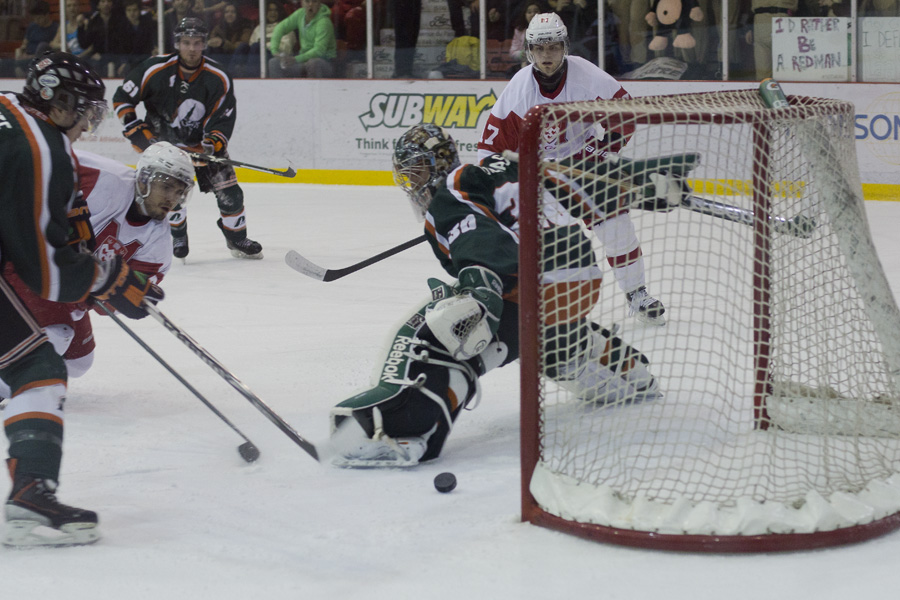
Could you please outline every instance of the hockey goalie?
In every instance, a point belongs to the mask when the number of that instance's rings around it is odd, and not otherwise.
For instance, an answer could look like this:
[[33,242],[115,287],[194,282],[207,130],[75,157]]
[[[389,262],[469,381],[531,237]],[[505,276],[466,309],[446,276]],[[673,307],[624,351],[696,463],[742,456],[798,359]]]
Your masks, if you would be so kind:
[[[476,164],[461,165],[454,140],[434,124],[415,125],[398,140],[393,157],[394,181],[406,192],[435,255],[447,273],[458,280],[451,284],[430,278],[431,299],[408,316],[393,337],[374,386],[338,404],[331,412],[334,465],[353,467],[406,467],[437,458],[461,410],[474,408],[480,399],[479,378],[493,369],[513,362],[519,357],[517,288],[518,280],[518,163],[495,153]],[[564,174],[548,179],[546,197],[567,197],[566,204],[549,202],[543,218],[544,245],[549,249],[541,267],[543,303],[553,309],[546,341],[546,375],[573,393],[580,401],[600,405],[640,402],[657,396],[659,387],[643,354],[587,318],[597,300],[603,274],[576,212],[592,210],[593,200],[565,196],[559,192],[570,187]],[[621,193],[619,186],[610,186],[608,194]]]

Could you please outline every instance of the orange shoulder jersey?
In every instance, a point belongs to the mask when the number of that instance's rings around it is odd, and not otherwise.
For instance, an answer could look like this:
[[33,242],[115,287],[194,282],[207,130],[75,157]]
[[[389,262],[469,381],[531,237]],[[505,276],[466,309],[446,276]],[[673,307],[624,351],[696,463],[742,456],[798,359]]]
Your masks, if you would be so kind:
[[114,111],[124,126],[137,119],[136,107],[143,102],[146,112],[145,119],[158,139],[183,147],[198,147],[205,137],[217,132],[223,140],[231,139],[236,119],[236,100],[234,95],[232,79],[217,62],[204,57],[198,69],[185,79],[179,66],[177,54],[150,57],[138,65],[130,72],[113,96]]

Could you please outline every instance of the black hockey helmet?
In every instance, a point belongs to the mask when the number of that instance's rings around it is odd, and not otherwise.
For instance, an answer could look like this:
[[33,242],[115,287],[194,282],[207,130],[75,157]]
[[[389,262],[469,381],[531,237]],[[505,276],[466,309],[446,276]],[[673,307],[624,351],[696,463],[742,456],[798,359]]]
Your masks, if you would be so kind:
[[105,86],[100,77],[85,60],[65,52],[48,52],[31,61],[22,95],[26,102],[47,115],[53,107],[63,110],[74,110],[80,115],[88,118],[90,124],[89,131],[94,130],[102,121],[106,114]]
[[174,44],[177,49],[181,38],[185,36],[190,37],[201,37],[205,44],[209,36],[209,29],[205,22],[201,19],[196,17],[185,17],[180,22],[174,31]]
[[401,136],[396,143],[393,155],[393,174],[395,183],[407,193],[417,218],[423,219],[435,192],[437,184],[444,180],[449,173],[460,165],[457,148],[453,138],[440,127],[433,124],[421,124],[413,127]]

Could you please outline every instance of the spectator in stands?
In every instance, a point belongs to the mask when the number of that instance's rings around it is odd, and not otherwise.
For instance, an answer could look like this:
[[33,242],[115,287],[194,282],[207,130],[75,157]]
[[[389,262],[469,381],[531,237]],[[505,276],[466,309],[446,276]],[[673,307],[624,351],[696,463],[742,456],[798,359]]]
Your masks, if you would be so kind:
[[[760,80],[772,76],[772,23],[775,18],[781,16],[806,16],[810,13],[806,12],[807,4],[801,5],[800,0],[751,0],[751,6],[753,14],[752,29],[746,33],[747,43],[753,43],[756,74],[755,79]],[[807,0],[812,3],[817,0]]]
[[525,55],[525,31],[532,18],[536,15],[547,11],[539,1],[530,1],[525,4],[524,8],[516,18],[514,26],[515,27],[510,47],[509,53],[511,58],[521,63],[521,67],[526,67],[529,63]]
[[175,53],[174,42],[174,31],[184,18],[194,17],[207,22],[204,14],[196,12],[192,5],[192,0],[172,0],[172,7],[164,12],[165,46],[164,53]]
[[24,78],[29,65],[33,58],[42,54],[50,49],[50,45],[56,36],[59,25],[51,19],[49,4],[43,0],[37,0],[30,8],[31,23],[27,26],[22,44],[15,52],[15,72],[17,77]]
[[365,0],[336,0],[331,8],[336,39],[345,41],[348,50],[353,51],[363,50],[366,45],[366,29]]
[[568,30],[569,42],[569,54],[579,56],[594,62],[597,50],[586,47],[584,40],[591,26],[597,19],[596,2],[591,2],[587,0],[548,0],[551,11],[556,13],[562,20]]
[[[302,77],[315,78],[332,77],[334,70],[333,62],[336,56],[336,42],[329,8],[322,4],[321,0],[303,0],[301,9],[296,11],[278,24],[274,29],[269,47],[274,56],[268,63],[270,77]],[[282,38],[291,31],[297,31],[299,42],[299,52],[295,55],[279,55]]]
[[861,16],[900,16],[900,2],[897,0],[862,0],[860,5],[858,14]]
[[122,77],[136,65],[158,52],[157,43],[157,22],[150,13],[141,13],[141,0],[124,0],[123,4],[124,8],[125,19],[122,24],[124,35],[118,38],[119,45],[116,49],[121,58],[116,75]]
[[392,0],[395,40],[394,69],[393,78],[412,78],[415,59],[415,53],[419,34],[422,9],[422,0]]
[[88,56],[88,60],[96,71],[104,76],[113,76],[119,59],[116,52],[123,44],[121,38],[126,35],[125,19],[123,11],[115,6],[113,0],[98,0],[96,12],[79,28],[78,37],[80,45],[84,48],[91,47],[91,52]]
[[[480,11],[478,0],[447,0],[451,23],[451,27],[454,31],[454,37],[472,36],[472,37],[480,38],[480,27],[479,23]],[[487,39],[493,39],[504,42],[506,35],[505,0],[487,0],[487,23],[486,27]],[[466,6],[470,9],[468,22],[465,20],[463,10]]]
[[246,57],[249,51],[249,44],[252,31],[252,23],[240,15],[235,0],[225,0],[221,19],[212,29],[208,43],[209,53],[213,59],[219,61],[235,77],[235,70],[240,70],[241,66],[246,63]]
[[[284,20],[286,14],[282,2],[275,0],[271,0],[266,4],[265,21],[265,39],[261,41],[261,24],[257,25],[251,33],[249,51],[245,58],[244,64],[237,69],[237,74],[232,76],[260,77],[260,59],[259,55],[261,48],[265,48],[267,62],[272,56],[268,49],[276,25]],[[282,38],[282,44],[291,47],[292,51],[296,43],[296,35],[293,31]]]
[[54,39],[50,44],[51,49],[56,50],[62,50],[60,37],[63,31],[65,31],[66,43],[66,51],[79,57],[86,57],[90,52],[92,48],[82,48],[78,40],[78,28],[87,20],[87,16],[81,10],[81,0],[66,0],[65,6],[66,20],[65,28],[58,28],[57,33]]
[[647,62],[648,58],[647,40],[650,29],[645,17],[650,10],[650,0],[607,0],[607,5],[618,21],[616,25],[622,58],[626,66],[630,69]]

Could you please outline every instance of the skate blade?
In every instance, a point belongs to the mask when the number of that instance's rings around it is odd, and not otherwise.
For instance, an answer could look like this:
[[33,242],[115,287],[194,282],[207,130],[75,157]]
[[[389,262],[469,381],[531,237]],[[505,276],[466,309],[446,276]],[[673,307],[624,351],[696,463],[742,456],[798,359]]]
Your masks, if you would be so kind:
[[661,315],[658,317],[651,317],[645,314],[639,313],[636,316],[637,321],[646,325],[654,326],[659,327],[665,326],[666,322],[665,315]]
[[96,523],[71,523],[63,525],[58,529],[46,526],[36,521],[24,520],[11,520],[7,522],[6,529],[2,542],[4,546],[13,547],[28,547],[47,546],[60,547],[92,544],[101,538]]
[[255,260],[259,260],[263,258],[263,253],[262,251],[256,254],[251,255],[244,253],[239,250],[230,250],[233,257],[237,258]]

